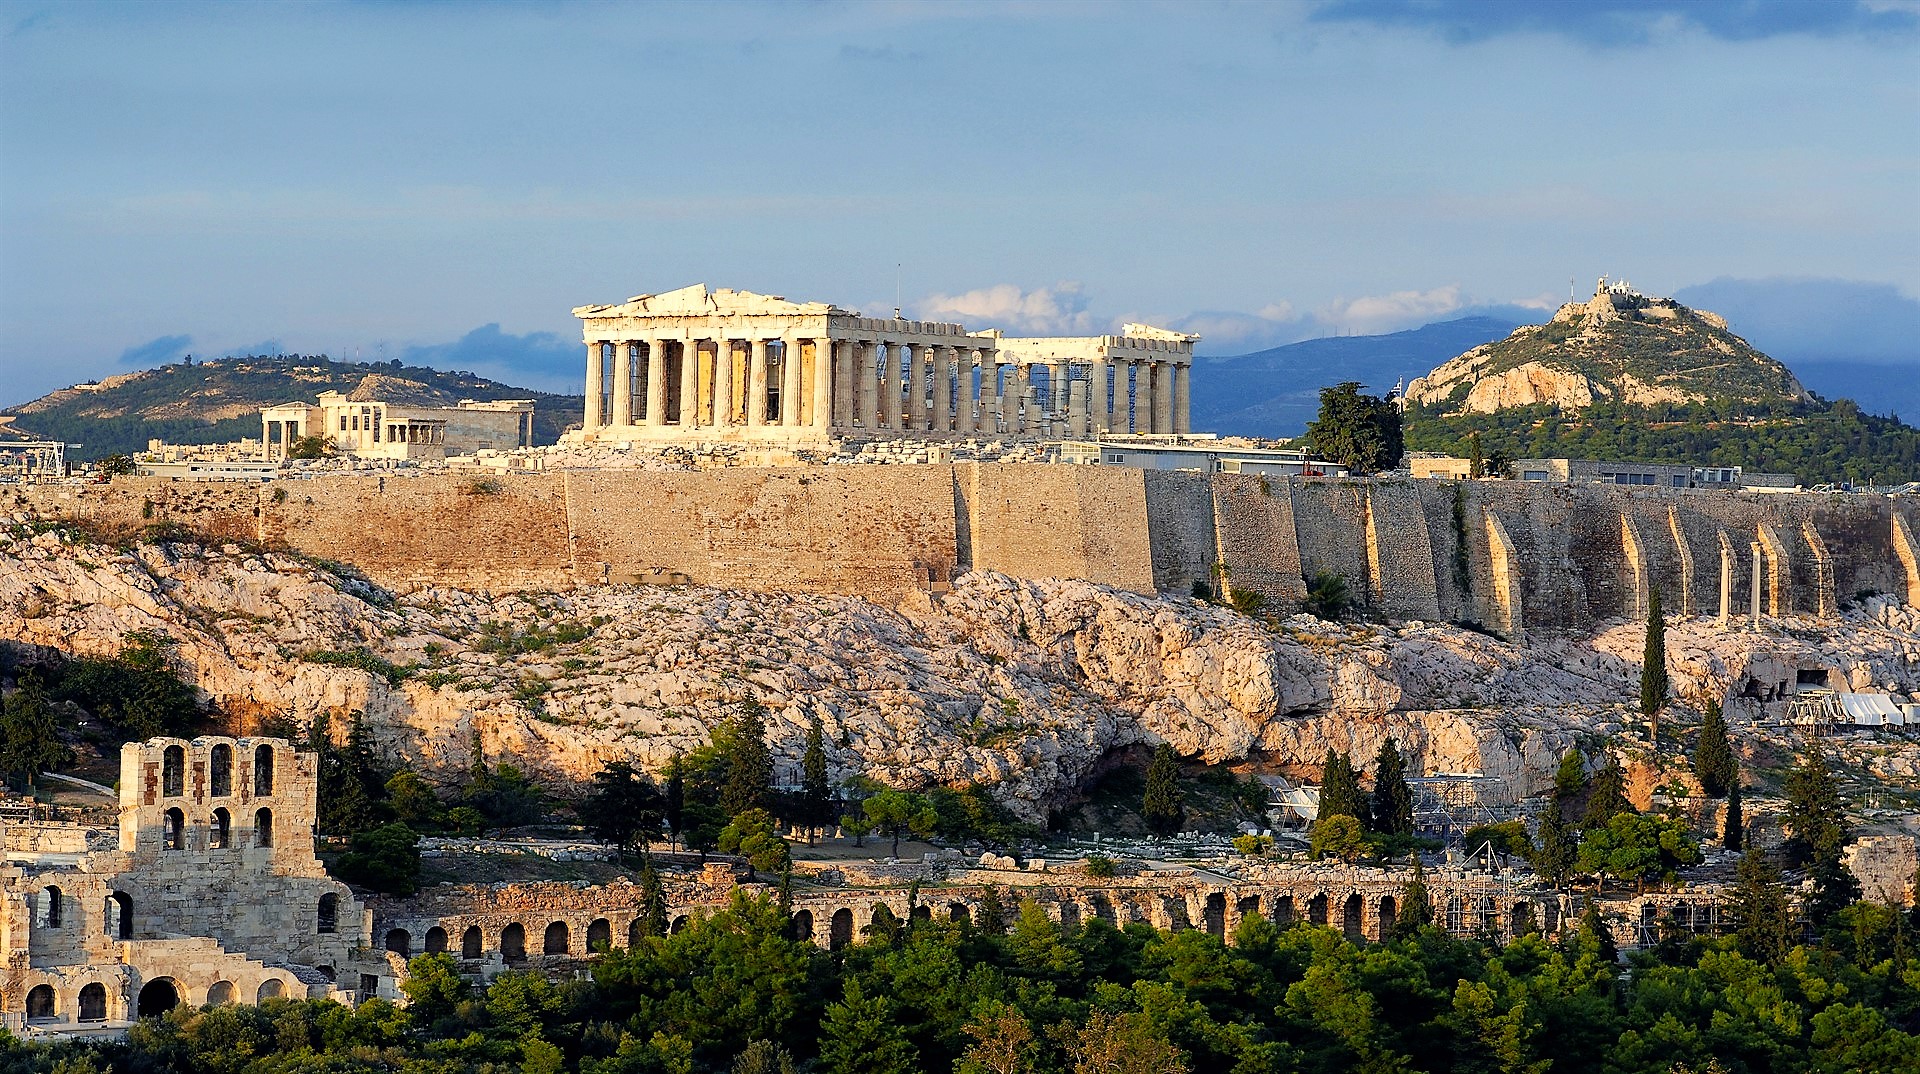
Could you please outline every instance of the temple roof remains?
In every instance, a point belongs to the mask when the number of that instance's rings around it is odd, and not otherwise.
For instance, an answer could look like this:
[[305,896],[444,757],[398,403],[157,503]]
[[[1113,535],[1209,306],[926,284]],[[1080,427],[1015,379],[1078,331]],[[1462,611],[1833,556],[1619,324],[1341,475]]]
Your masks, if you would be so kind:
[[727,289],[710,291],[703,282],[665,293],[635,296],[624,303],[575,307],[572,312],[579,317],[627,317],[824,315],[857,316],[857,312],[820,302],[796,303],[779,296]]

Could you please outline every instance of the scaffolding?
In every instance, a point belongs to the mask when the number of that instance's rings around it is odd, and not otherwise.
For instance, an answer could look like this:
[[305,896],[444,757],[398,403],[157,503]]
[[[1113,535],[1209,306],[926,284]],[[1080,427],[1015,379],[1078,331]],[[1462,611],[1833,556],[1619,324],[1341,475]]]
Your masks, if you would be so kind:
[[28,480],[58,479],[66,476],[65,452],[67,444],[56,441],[0,441],[0,475],[18,476]]
[[1414,797],[1414,826],[1416,833],[1440,839],[1450,843],[1457,842],[1469,828],[1508,819],[1511,809],[1495,809],[1490,803],[1499,804],[1506,798],[1504,782],[1497,778],[1478,773],[1456,773],[1407,778]]

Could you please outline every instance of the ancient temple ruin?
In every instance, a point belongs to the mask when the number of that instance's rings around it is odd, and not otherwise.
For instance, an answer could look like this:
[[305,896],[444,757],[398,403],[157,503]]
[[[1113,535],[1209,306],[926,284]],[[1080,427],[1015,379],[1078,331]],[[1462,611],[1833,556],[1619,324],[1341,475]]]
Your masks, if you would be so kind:
[[616,304],[577,307],[587,348],[585,425],[573,438],[591,442],[749,441],[776,444],[821,443],[850,438],[1078,438],[1112,433],[1177,434],[1189,432],[1189,383],[1195,336],[1129,323],[1119,335],[1067,338],[1010,338],[997,330],[971,331],[960,324],[870,317],[833,305],[730,290],[710,291],[702,284]]
[[204,737],[191,740],[160,738],[122,746],[118,830],[57,822],[0,822],[0,1027],[30,1037],[114,1033],[136,1019],[186,1004],[258,1003],[274,998],[330,997],[350,1003],[375,995],[394,996],[394,975],[385,959],[368,952],[369,915],[347,886],[329,878],[313,851],[318,759],[280,739]]

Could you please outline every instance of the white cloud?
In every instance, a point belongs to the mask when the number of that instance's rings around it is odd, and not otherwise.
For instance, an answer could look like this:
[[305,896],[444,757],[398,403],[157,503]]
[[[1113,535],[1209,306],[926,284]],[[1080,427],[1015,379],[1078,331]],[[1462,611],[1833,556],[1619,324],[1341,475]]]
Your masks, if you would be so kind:
[[1319,319],[1342,330],[1359,334],[1373,334],[1393,331],[1426,323],[1439,316],[1457,311],[1465,306],[1458,284],[1424,291],[1402,291],[1380,296],[1370,296],[1349,300],[1339,300],[1322,309],[1317,315]]
[[935,294],[925,297],[915,304],[915,311],[924,319],[948,319],[963,323],[974,329],[999,328],[1012,332],[1062,335],[1091,334],[1100,330],[1095,317],[1088,309],[1088,299],[1078,282],[1068,281],[1027,291],[1014,284],[1003,284],[954,295]]

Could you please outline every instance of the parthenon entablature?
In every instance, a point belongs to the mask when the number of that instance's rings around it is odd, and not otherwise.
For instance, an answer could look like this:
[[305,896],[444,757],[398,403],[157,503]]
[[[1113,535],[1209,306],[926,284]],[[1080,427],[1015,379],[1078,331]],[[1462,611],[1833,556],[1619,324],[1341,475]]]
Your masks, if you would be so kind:
[[1129,323],[1118,336],[1013,339],[998,330],[972,331],[958,323],[868,317],[836,305],[695,285],[668,292],[635,296],[624,303],[576,307],[587,351],[585,421],[576,439],[595,442],[670,442],[732,440],[822,444],[849,438],[1082,437],[1107,433],[1188,433],[1189,379],[1195,336]]

